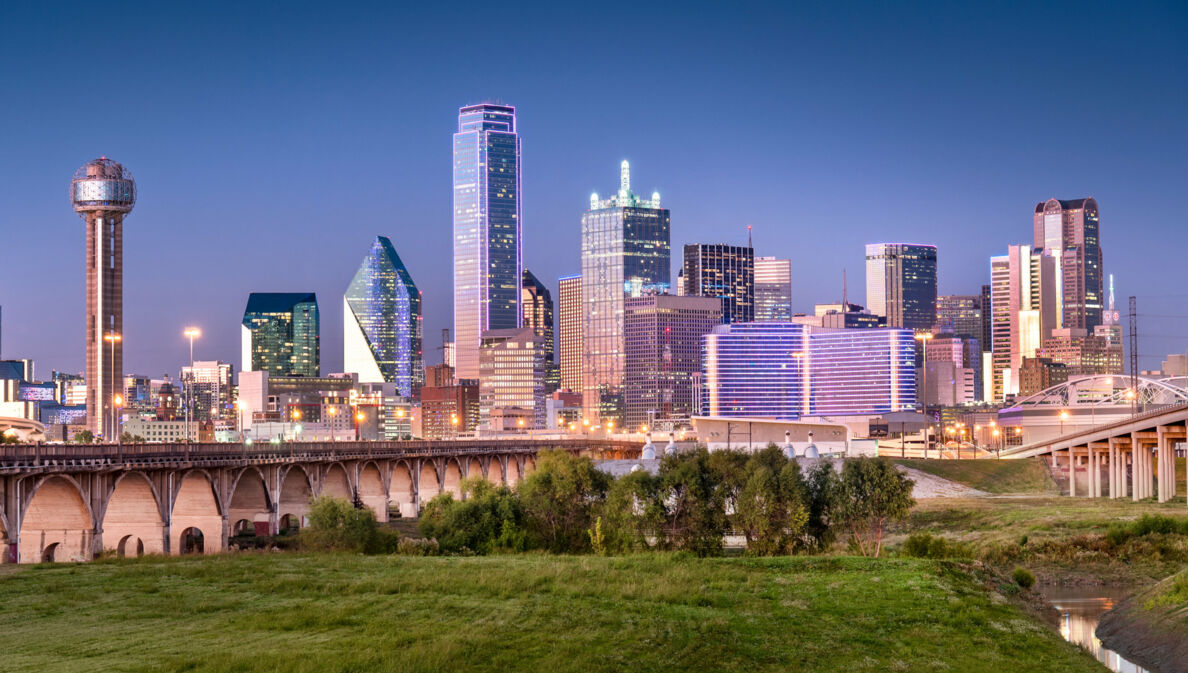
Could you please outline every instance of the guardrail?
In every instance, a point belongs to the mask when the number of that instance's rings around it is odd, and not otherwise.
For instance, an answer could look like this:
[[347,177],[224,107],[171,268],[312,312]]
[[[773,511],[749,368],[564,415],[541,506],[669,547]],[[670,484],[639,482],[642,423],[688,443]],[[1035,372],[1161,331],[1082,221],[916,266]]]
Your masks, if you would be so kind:
[[1124,420],[1104,425],[1096,426],[1051,439],[1011,448],[1003,451],[1003,455],[1012,455],[1049,447],[1054,444],[1058,444],[1096,435],[1100,433],[1157,418],[1161,416],[1183,410],[1188,410],[1188,402],[1162,406],[1157,409],[1133,415]]

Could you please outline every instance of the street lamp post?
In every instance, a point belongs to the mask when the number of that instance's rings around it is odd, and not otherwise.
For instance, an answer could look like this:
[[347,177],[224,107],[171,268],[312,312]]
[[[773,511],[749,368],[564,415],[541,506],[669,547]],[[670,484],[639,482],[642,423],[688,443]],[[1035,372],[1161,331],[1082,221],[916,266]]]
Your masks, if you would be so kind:
[[928,416],[927,393],[927,342],[933,338],[933,334],[929,332],[917,332],[913,337],[922,343],[922,404],[923,410],[926,420],[924,448],[925,459],[927,457],[930,442],[931,426],[930,417]]
[[113,426],[117,439],[117,443],[122,446],[122,435],[120,431],[120,409],[122,406],[124,400],[122,394],[116,393],[113,397],[113,411],[115,416]]
[[1059,414],[1060,424],[1060,434],[1063,438],[1064,432],[1064,422],[1068,419],[1069,415],[1068,410],[1061,410]]
[[[103,337],[110,345],[109,372],[109,376],[112,381],[112,387],[115,388],[114,373],[114,352],[116,343],[122,341],[122,335],[113,331]],[[99,400],[102,406],[104,403],[103,392],[100,388],[96,395],[96,399]],[[102,416],[105,425],[107,422],[107,412],[104,408]],[[113,429],[115,425],[113,415],[112,424]]]
[[189,338],[190,354],[190,372],[189,381],[186,382],[186,405],[187,409],[186,416],[186,440],[188,444],[191,440],[191,422],[193,402],[192,387],[195,378],[194,369],[194,357],[193,353],[194,343],[194,339],[201,336],[201,332],[199,328],[193,327],[187,327],[182,334]]

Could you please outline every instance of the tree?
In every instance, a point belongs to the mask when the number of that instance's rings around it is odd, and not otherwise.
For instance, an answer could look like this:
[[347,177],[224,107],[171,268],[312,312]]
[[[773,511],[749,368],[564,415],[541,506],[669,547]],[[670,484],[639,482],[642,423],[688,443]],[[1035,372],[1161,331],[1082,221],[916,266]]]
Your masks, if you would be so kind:
[[73,442],[81,444],[90,444],[94,443],[94,434],[89,430],[81,430],[73,434]]
[[805,495],[807,511],[807,520],[804,533],[806,546],[811,551],[822,551],[831,547],[836,538],[836,528],[834,524],[840,492],[840,480],[831,461],[819,461],[808,473],[805,479]]
[[145,441],[143,437],[126,432],[121,433],[121,443],[144,443]]
[[589,551],[592,543],[588,532],[593,525],[597,510],[605,499],[611,481],[609,475],[597,469],[590,458],[574,456],[565,451],[545,451],[538,454],[536,468],[519,485],[518,492],[524,511],[528,530],[544,549],[557,553],[579,553]]
[[21,439],[13,433],[6,432],[4,433],[0,433],[0,444],[18,444],[22,443]]
[[462,487],[466,500],[455,500],[450,492],[440,494],[426,504],[419,522],[419,529],[426,537],[436,539],[441,549],[447,552],[470,552],[485,554],[501,551],[523,551],[529,547],[524,527],[524,511],[518,496],[505,486],[496,486],[483,479],[463,479]]
[[609,553],[626,553],[650,548],[656,542],[666,514],[660,495],[660,478],[641,469],[615,479],[611,485],[606,498],[601,507],[602,538],[605,550]]
[[373,551],[378,535],[378,528],[374,515],[370,509],[356,507],[347,500],[330,496],[320,496],[312,500],[309,516],[309,525],[301,533],[302,545],[310,549],[330,551],[368,552]]
[[838,503],[838,517],[851,535],[852,541],[864,556],[878,557],[881,550],[882,540],[887,522],[904,518],[916,502],[911,496],[914,483],[885,458],[858,458],[846,460],[843,466],[840,484],[840,497]]
[[659,473],[659,498],[665,509],[665,516],[661,530],[663,543],[668,548],[688,550],[700,556],[719,555],[723,550],[727,521],[724,499],[724,489],[720,488],[720,475],[711,465],[709,452],[703,447],[691,452],[665,456],[661,463]]
[[803,481],[796,461],[789,461],[778,447],[772,446],[755,454],[746,462],[743,472],[744,484],[738,496],[735,518],[736,527],[742,530],[747,541],[747,553],[755,555],[779,555],[792,553],[804,543],[804,531],[808,518]]

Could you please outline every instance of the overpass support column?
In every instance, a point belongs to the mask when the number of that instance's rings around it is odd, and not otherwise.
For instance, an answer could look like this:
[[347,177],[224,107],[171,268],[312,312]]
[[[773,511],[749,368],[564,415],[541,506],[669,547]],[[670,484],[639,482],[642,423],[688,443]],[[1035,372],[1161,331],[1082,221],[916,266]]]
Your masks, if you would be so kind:
[[1070,446],[1068,450],[1069,485],[1070,497],[1076,497],[1075,466],[1075,454],[1074,447]]
[[1131,433],[1131,493],[1132,501],[1137,502],[1141,497],[1142,474],[1141,461],[1141,453],[1137,433]]
[[1119,491],[1120,477],[1119,466],[1121,450],[1113,437],[1108,440],[1109,452],[1109,462],[1108,466],[1109,484],[1109,498],[1114,499],[1120,497]]
[[1102,496],[1102,489],[1101,470],[1102,462],[1100,448],[1090,445],[1090,463],[1092,471],[1091,481],[1092,485],[1092,497],[1099,498]]

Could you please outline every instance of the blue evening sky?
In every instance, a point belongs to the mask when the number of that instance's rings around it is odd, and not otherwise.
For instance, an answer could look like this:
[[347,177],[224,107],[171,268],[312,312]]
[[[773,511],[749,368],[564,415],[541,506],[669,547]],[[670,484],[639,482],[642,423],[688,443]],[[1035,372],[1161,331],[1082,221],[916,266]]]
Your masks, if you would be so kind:
[[1106,272],[1115,274],[1121,309],[1131,293],[1139,296],[1142,368],[1156,367],[1163,354],[1188,349],[1188,265],[1183,198],[1188,180],[1188,13],[1183,2],[808,3],[275,3],[46,3],[8,1],[0,5],[0,196],[0,303],[3,307],[3,357],[35,357],[39,374],[83,368],[83,224],[66,203],[67,182],[77,165],[104,154],[128,165],[140,184],[139,204],[125,222],[125,371],[173,375],[188,356],[183,326],[203,327],[196,356],[239,362],[240,319],[249,291],[317,291],[322,312],[322,371],[342,367],[342,295],[375,234],[389,235],[425,296],[425,360],[438,360],[439,333],[451,317],[451,138],[459,105],[493,99],[517,106],[523,141],[524,263],[555,290],[556,277],[578,271],[579,221],[591,191],[613,192],[620,160],[630,159],[636,192],[658,191],[672,212],[674,261],[683,242],[741,242],[753,224],[757,253],[794,259],[794,310],[840,298],[842,270],[848,269],[851,298],[863,302],[863,243],[905,240],[939,245],[941,293],[976,293],[988,279],[988,257],[1030,240],[1032,207],[1045,198],[1098,198]]

